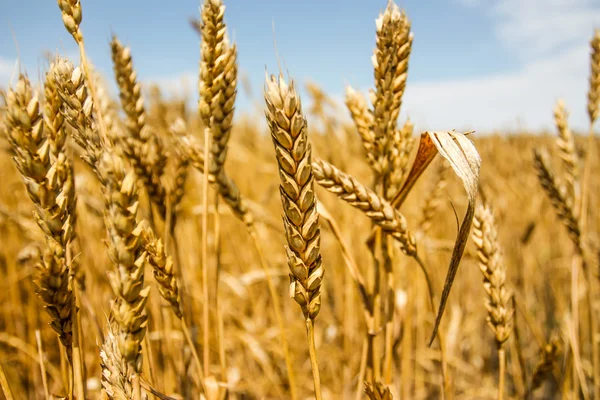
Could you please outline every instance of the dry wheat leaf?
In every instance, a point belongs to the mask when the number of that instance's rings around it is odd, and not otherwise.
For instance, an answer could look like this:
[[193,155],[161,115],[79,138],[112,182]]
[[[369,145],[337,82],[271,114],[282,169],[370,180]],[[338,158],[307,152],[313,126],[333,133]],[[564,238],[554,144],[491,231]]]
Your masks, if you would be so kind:
[[437,155],[438,151],[434,143],[427,132],[421,135],[418,151],[409,174],[406,179],[405,183],[399,191],[394,197],[390,204],[399,209],[402,204],[419,178]]
[[479,175],[481,160],[475,146],[463,133],[449,132],[429,132],[427,135],[439,152],[450,164],[455,173],[461,180],[468,196],[468,208],[460,226],[453,250],[444,285],[438,311],[429,345],[431,345],[437,333],[444,309],[466,245],[474,215],[477,190],[479,183]]

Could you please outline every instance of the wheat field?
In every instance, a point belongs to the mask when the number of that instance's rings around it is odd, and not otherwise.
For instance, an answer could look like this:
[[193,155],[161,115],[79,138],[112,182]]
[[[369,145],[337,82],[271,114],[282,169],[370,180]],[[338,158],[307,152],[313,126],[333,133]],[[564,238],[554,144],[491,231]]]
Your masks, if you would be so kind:
[[[79,47],[79,60],[52,56],[39,83],[24,71],[2,93],[0,112],[0,303],[0,397],[7,399],[448,399],[600,399],[599,312],[600,240],[598,236],[599,144],[593,133],[600,105],[600,30],[590,41],[588,108],[590,132],[573,132],[569,127],[569,105],[559,102],[548,114],[556,129],[538,134],[489,135],[477,132],[417,132],[410,120],[399,118],[413,41],[410,18],[391,1],[374,23],[373,90],[368,97],[348,86],[342,105],[314,84],[307,84],[304,98],[292,72],[269,71],[264,82],[250,83],[263,88],[260,113],[235,116],[236,95],[241,86],[236,45],[229,37],[223,0],[204,0],[193,26],[199,36],[198,103],[163,96],[157,86],[141,86],[135,71],[135,52],[113,36],[110,47],[115,76],[103,78],[88,60],[84,41],[85,21],[79,0],[57,0],[65,27]],[[108,96],[108,79],[116,81],[119,97]]]

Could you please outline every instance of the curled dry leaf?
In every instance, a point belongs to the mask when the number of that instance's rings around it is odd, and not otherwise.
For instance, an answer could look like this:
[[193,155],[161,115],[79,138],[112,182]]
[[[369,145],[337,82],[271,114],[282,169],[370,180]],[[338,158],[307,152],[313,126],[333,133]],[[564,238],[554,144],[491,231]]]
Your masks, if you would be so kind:
[[[421,137],[421,141],[431,141],[435,148],[449,163],[456,174],[461,180],[467,193],[468,201],[468,207],[460,226],[451,257],[432,334],[429,345],[431,345],[437,333],[449,294],[461,260],[468,238],[474,215],[481,161],[478,153],[474,145],[463,133],[449,132],[432,132],[424,133]],[[423,158],[429,164],[436,154]]]

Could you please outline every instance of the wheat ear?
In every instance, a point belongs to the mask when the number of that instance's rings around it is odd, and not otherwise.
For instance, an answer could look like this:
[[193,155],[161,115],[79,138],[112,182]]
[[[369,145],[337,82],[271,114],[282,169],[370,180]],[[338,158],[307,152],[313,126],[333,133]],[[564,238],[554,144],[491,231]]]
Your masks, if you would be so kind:
[[161,239],[156,237],[153,230],[146,223],[143,227],[143,244],[148,256],[148,262],[152,268],[155,279],[158,284],[158,288],[161,295],[170,305],[177,318],[182,319],[182,314],[181,301],[172,258],[168,255]]
[[[236,184],[226,173],[222,172],[217,177],[215,184],[221,196],[232,210],[237,217],[249,227],[252,227],[254,223],[254,217],[248,207],[244,198],[241,194]],[[203,173],[204,171],[204,150],[195,138],[191,136],[185,136],[180,138],[180,148],[192,165],[196,169]]]
[[113,152],[103,152],[99,167],[106,207],[105,224],[108,234],[107,244],[109,257],[115,268],[109,275],[109,280],[116,296],[112,309],[113,315],[119,327],[119,333],[117,339],[119,349],[123,358],[134,373],[133,380],[142,370],[142,362],[141,345],[146,331],[147,319],[145,309],[150,287],[144,287],[144,270],[147,260],[147,255],[144,250],[142,240],[143,228],[137,220],[137,213],[139,206],[135,175],[133,170],[127,168],[122,158]]
[[405,13],[400,11],[397,5],[390,1],[384,13],[380,14],[376,22],[376,48],[372,59],[374,67],[375,90],[373,94],[374,134],[376,142],[377,155],[380,161],[378,173],[383,174],[385,170],[381,163],[386,156],[385,150],[395,131],[407,78],[409,56],[411,51],[413,35],[410,31],[410,23]]
[[334,166],[322,160],[318,159],[313,162],[313,170],[316,181],[318,184],[347,202],[352,206],[361,210],[387,233],[399,242],[401,248],[404,253],[410,256],[417,255],[416,241],[414,237],[408,229],[407,221],[403,215],[389,203],[374,192],[351,176],[343,172]]
[[38,96],[32,89],[28,78],[21,74],[14,89],[9,90],[6,95],[7,112],[5,121],[8,140],[15,154],[13,158],[24,180],[27,192],[35,207],[35,217],[46,238],[46,245],[41,262],[37,265],[38,275],[36,282],[38,294],[51,318],[51,327],[57,333],[71,361],[73,344],[72,329],[73,294],[69,284],[69,268],[67,257],[68,245],[74,234],[72,225],[75,200],[73,175],[70,163],[64,152],[64,132],[61,120],[59,98],[52,93],[47,97],[46,115],[49,126],[45,126]]
[[559,155],[562,161],[564,169],[564,179],[567,184],[567,192],[573,205],[577,203],[579,188],[579,158],[576,149],[574,136],[568,124],[568,114],[564,102],[559,101],[554,109],[554,116],[555,124],[558,132],[558,136],[556,143],[559,150]]
[[513,326],[513,320],[512,295],[506,287],[506,265],[502,262],[497,235],[497,230],[492,211],[489,207],[479,205],[474,216],[472,237],[477,249],[477,253],[479,260],[479,266],[484,278],[483,286],[487,294],[486,307],[488,313],[487,322],[494,334],[499,358],[499,368],[498,399],[503,400],[506,360],[504,344],[509,337]]
[[540,183],[545,191],[553,206],[558,216],[567,229],[570,237],[575,245],[578,252],[582,252],[581,234],[580,221],[576,217],[572,202],[569,198],[565,187],[553,173],[550,166],[547,153],[536,149],[534,152],[534,165],[536,169]]
[[590,43],[591,49],[591,57],[590,64],[591,68],[589,80],[588,103],[587,102],[588,114],[590,121],[590,125],[593,125],[598,116],[600,97],[600,28],[594,31],[594,35]]
[[278,165],[280,181],[280,193],[283,210],[283,222],[286,233],[288,265],[290,269],[290,294],[300,306],[306,320],[307,332],[316,399],[321,399],[320,379],[314,340],[314,320],[320,311],[321,303],[321,286],[324,273],[320,251],[320,228],[311,162],[311,146],[308,140],[306,120],[302,112],[301,103],[293,81],[288,85],[281,76],[267,77],[265,88],[266,117],[270,130]]
[[372,111],[369,108],[367,101],[359,92],[355,91],[352,87],[348,86],[346,89],[345,103],[350,113],[356,128],[362,140],[362,144],[369,164],[373,165],[377,162],[375,152],[374,154],[375,138],[373,130],[374,118]]
[[119,144],[122,145],[122,149],[134,167],[139,179],[143,182],[153,203],[157,206],[162,217],[166,217],[166,193],[161,181],[166,163],[163,147],[161,140],[146,124],[147,117],[141,92],[141,86],[137,79],[137,75],[134,71],[130,48],[123,46],[114,35],[111,44],[111,52],[113,61],[115,77],[119,88],[121,103],[126,115],[126,121],[127,134]]

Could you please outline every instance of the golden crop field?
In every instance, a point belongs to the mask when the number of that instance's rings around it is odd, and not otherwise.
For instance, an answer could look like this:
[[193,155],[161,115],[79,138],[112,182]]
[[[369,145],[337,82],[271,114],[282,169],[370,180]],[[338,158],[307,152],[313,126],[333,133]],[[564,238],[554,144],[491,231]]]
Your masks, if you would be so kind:
[[[0,397],[7,399],[372,399],[600,399],[600,334],[599,147],[593,128],[600,108],[600,30],[591,40],[587,100],[590,130],[580,135],[569,129],[569,105],[559,102],[554,110],[555,130],[541,134],[486,135],[478,132],[417,132],[410,120],[399,118],[413,40],[409,17],[391,1],[374,24],[373,89],[369,99],[349,86],[342,105],[314,84],[307,85],[304,99],[297,80],[278,70],[261,82],[261,113],[235,117],[237,90],[241,90],[236,45],[229,37],[223,0],[204,0],[196,27],[201,41],[197,107],[181,99],[166,99],[156,87],[143,91],[135,70],[135,52],[113,37],[110,45],[115,77],[101,77],[87,57],[80,0],[57,0],[65,27],[79,47],[80,59],[52,58],[38,85],[25,71],[3,93],[0,114],[0,295]],[[108,96],[107,79],[115,79],[120,97]]]

